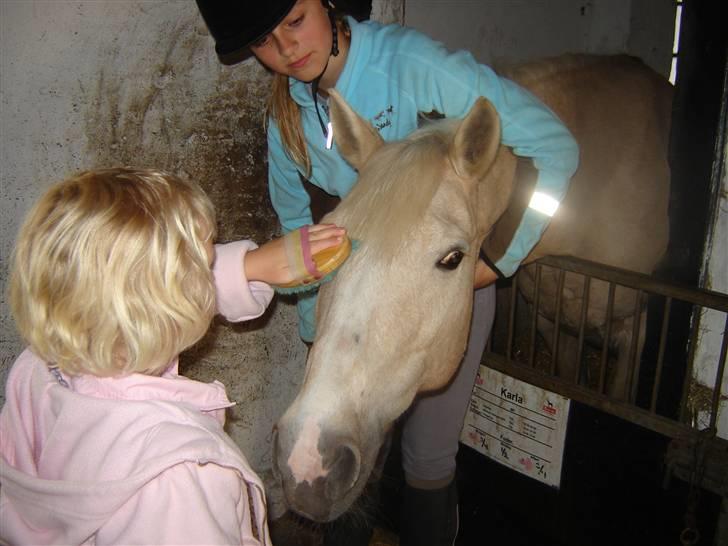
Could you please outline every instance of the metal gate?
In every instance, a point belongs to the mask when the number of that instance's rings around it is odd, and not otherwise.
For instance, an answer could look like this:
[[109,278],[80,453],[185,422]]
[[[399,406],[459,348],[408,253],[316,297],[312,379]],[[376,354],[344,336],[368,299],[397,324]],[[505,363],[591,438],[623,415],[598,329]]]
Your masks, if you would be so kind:
[[[500,303],[494,342],[489,342],[484,359],[485,366],[617,416],[672,439],[666,457],[668,476],[673,474],[693,485],[703,487],[722,496],[725,507],[728,502],[728,441],[716,437],[718,413],[728,348],[728,295],[664,282],[649,276],[568,257],[546,257],[536,262],[536,288],[532,302],[528,305],[518,295],[518,275],[513,279],[506,306]],[[629,353],[630,377],[639,375],[639,366],[649,365],[648,384],[631,385],[624,400],[606,393],[605,378],[608,373],[610,330],[603,332],[606,342],[596,349],[587,344],[586,320],[590,285],[593,279],[608,282],[607,325],[610,320],[617,286],[635,289],[635,316]],[[556,364],[559,342],[563,279],[567,271],[584,277],[584,301],[577,336],[576,374],[570,377],[559,377]],[[717,313],[723,323],[722,342],[714,381],[708,388],[699,386],[691,380],[696,348],[700,334],[699,320],[706,312]],[[682,309],[682,320],[687,322],[685,345],[688,349],[680,357],[684,369],[675,406],[668,411],[660,410],[659,398],[664,381],[666,357],[675,356],[669,351],[670,325],[677,307]],[[550,345],[554,350],[540,352],[537,324],[541,275],[544,268],[554,268],[558,279],[554,321],[556,327]],[[651,341],[653,357],[649,362],[636,351],[639,328],[639,318],[645,296],[651,298],[651,308],[659,311],[657,339]],[[585,366],[597,370],[596,377],[590,381],[584,375]],[[529,310],[524,328],[520,310],[526,304]],[[684,544],[690,544],[690,537],[686,537]],[[698,410],[703,418],[695,419]]]

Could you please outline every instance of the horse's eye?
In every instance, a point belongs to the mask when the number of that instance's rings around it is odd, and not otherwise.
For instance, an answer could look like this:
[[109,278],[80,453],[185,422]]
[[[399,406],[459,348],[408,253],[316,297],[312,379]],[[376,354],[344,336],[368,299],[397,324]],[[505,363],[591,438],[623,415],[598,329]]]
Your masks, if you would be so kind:
[[457,268],[461,262],[464,257],[464,253],[460,250],[452,250],[439,261],[438,267],[449,270],[453,270]]

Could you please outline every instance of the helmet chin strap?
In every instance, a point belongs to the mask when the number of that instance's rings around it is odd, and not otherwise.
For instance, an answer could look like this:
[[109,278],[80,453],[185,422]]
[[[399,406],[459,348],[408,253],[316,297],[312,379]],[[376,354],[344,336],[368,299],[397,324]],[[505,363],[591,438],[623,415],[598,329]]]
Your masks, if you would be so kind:
[[315,110],[324,136],[327,141],[327,148],[330,148],[331,137],[330,130],[326,126],[321,118],[317,99],[320,80],[328,67],[330,56],[336,57],[339,53],[338,40],[338,29],[336,23],[335,16],[331,4],[326,2],[326,0],[322,0],[327,10],[332,32],[332,45],[330,55],[321,73],[311,81],[311,86]]
[[327,9],[332,31],[332,44],[331,55],[335,57],[339,55],[338,38],[338,30],[333,9],[333,5],[330,5]]

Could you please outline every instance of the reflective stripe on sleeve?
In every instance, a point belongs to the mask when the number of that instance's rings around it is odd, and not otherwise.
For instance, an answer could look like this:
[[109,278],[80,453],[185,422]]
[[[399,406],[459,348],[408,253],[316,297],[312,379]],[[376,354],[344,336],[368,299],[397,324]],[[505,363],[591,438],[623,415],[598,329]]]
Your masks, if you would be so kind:
[[559,206],[559,201],[544,193],[535,191],[529,203],[529,207],[550,217],[554,215]]

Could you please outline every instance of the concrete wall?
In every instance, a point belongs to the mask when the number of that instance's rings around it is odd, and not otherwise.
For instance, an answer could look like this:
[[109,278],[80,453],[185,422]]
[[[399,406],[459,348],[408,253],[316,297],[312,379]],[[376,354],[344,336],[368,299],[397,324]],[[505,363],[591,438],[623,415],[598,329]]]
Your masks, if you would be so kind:
[[405,4],[405,24],[419,29],[441,41],[452,49],[468,49],[480,61],[487,64],[516,62],[566,53],[586,52],[591,53],[628,53],[638,56],[660,73],[669,76],[674,20],[674,2],[670,0],[547,0],[408,0]]
[[[126,0],[75,1],[61,0],[0,0],[0,282],[0,385],[4,386],[7,373],[23,346],[11,320],[5,294],[9,258],[19,226],[27,210],[49,185],[80,170],[103,166],[133,165],[160,168],[197,180],[207,191],[217,208],[219,241],[245,238],[264,242],[278,233],[278,223],[269,201],[267,190],[263,112],[269,86],[269,74],[253,59],[231,68],[218,63],[210,38],[193,0],[158,1]],[[295,308],[291,301],[278,298],[261,319],[233,326],[217,320],[204,340],[181,358],[182,373],[200,380],[220,379],[237,405],[229,414],[227,429],[257,470],[268,478],[271,428],[296,393],[303,376],[306,348],[297,336]],[[402,0],[373,0],[373,17],[389,22],[401,22]],[[4,388],[0,390],[0,406],[4,401]]]
[[[270,77],[254,60],[230,69],[219,65],[207,31],[192,0],[170,2],[116,1],[92,2],[5,0],[0,5],[2,129],[2,200],[1,279],[5,286],[9,253],[24,213],[49,184],[84,168],[119,165],[154,166],[198,180],[218,207],[220,241],[242,238],[267,241],[279,230],[267,193],[263,114]],[[203,380],[219,379],[227,385],[231,399],[239,402],[230,414],[229,431],[258,469],[268,466],[271,427],[299,386],[306,349],[296,336],[294,306],[279,300],[262,319],[237,326],[216,322],[207,338],[181,361],[184,373]],[[22,347],[9,316],[3,290],[0,338],[3,377]]]

